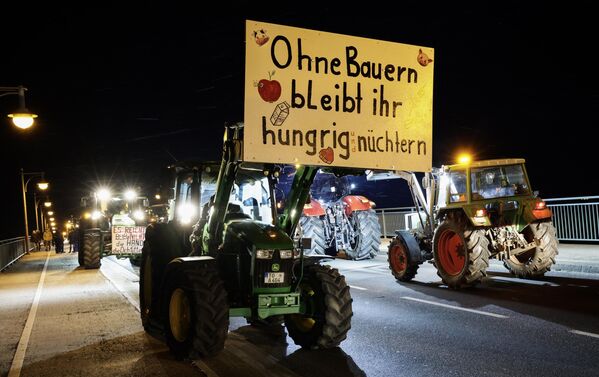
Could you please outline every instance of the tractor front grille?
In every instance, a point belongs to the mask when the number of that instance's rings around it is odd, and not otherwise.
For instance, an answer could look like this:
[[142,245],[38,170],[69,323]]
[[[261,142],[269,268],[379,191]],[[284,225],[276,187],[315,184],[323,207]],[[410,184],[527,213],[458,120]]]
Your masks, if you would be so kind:
[[[255,266],[254,280],[255,287],[262,288],[270,288],[285,287],[290,285],[293,265],[293,259],[286,259],[282,260],[279,258],[275,258],[271,259],[256,259]],[[265,272],[281,272],[285,273],[283,283],[265,283]],[[272,266],[274,264],[279,264],[279,271],[273,271]]]

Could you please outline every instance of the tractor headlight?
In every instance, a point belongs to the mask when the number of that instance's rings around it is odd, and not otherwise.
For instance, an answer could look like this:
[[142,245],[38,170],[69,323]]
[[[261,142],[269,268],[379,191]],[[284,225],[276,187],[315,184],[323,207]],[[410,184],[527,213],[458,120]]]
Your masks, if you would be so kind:
[[281,259],[290,259],[294,257],[294,255],[293,250],[280,250],[279,253]]
[[259,259],[272,259],[274,251],[275,250],[257,250],[256,253],[256,258]]
[[180,205],[178,209],[178,213],[177,214],[179,219],[182,224],[189,224],[194,216],[196,215],[197,211],[196,207],[193,205],[189,203],[185,203],[181,205]]

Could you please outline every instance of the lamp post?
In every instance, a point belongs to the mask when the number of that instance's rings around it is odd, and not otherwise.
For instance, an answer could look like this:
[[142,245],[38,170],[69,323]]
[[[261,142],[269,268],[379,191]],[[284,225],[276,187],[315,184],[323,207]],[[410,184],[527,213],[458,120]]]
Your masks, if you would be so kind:
[[14,125],[19,128],[24,129],[30,128],[32,126],[37,115],[32,113],[26,108],[25,103],[25,91],[28,89],[22,86],[15,87],[0,87],[0,97],[11,95],[19,95],[19,107],[16,112],[7,115],[11,118]]
[[[41,176],[41,181],[37,184],[39,189],[44,190],[48,189],[48,183],[44,179],[44,172],[37,172],[25,173],[22,168],[20,171],[22,188],[23,203],[24,209],[25,233],[25,240],[26,252],[29,253],[29,240],[28,223],[27,202],[26,200],[27,186],[33,177]],[[25,176],[30,176],[26,182],[25,180]]]

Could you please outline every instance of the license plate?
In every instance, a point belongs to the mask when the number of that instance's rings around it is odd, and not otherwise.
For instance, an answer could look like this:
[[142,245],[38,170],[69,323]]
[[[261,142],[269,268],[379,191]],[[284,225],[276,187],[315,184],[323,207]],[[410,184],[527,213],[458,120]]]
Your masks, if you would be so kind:
[[283,272],[265,272],[264,281],[267,284],[284,283],[284,277],[285,273]]

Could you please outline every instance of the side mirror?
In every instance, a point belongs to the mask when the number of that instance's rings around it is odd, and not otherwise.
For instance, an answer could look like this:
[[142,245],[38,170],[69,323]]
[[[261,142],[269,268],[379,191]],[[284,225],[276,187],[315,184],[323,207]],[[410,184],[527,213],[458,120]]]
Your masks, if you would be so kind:
[[87,198],[81,198],[80,203],[81,207],[87,207]]
[[539,192],[540,191],[537,190],[533,191],[533,195],[534,197],[538,197],[539,196]]
[[142,205],[145,207],[149,207],[149,201],[146,197],[145,199],[144,197]]
[[168,199],[172,200],[173,199],[175,198],[175,192],[173,188],[169,188],[167,192]]

